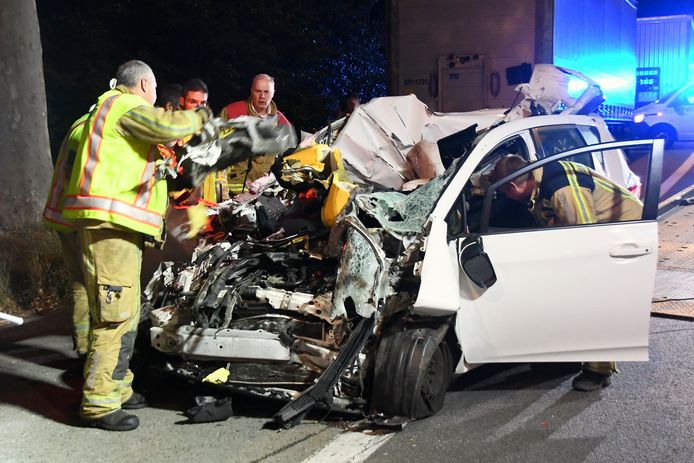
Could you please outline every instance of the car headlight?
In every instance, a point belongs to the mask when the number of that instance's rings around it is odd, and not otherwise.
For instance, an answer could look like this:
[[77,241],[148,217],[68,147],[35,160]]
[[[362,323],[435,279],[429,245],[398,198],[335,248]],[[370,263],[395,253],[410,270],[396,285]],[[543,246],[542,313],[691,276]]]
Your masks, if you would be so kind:
[[655,113],[643,113],[634,115],[633,119],[635,123],[640,123],[644,121],[646,117],[654,116],[661,117],[665,114],[664,113],[660,111],[659,111]]

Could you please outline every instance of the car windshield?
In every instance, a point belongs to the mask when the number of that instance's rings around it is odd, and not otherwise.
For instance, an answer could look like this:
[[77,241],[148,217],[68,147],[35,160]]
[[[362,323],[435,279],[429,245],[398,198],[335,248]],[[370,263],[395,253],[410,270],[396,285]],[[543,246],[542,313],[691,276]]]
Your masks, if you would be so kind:
[[668,100],[676,93],[681,90],[681,88],[677,88],[673,90],[672,90],[664,95],[662,97],[655,101],[655,103],[663,103]]

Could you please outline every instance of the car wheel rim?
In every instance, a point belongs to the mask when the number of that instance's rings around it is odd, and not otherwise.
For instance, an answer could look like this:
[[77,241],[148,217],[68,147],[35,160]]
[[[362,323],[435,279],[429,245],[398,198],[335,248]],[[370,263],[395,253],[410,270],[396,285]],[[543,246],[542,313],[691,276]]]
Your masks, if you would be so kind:
[[445,380],[445,373],[443,363],[443,356],[439,348],[432,358],[428,365],[423,379],[422,390],[422,394],[427,403],[431,406],[431,405],[441,393]]

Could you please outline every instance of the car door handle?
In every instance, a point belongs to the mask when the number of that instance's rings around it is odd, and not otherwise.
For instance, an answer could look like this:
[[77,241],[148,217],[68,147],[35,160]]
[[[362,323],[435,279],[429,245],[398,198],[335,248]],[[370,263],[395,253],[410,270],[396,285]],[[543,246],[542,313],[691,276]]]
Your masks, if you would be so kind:
[[649,254],[653,252],[653,248],[649,246],[641,246],[635,243],[624,243],[614,247],[610,249],[609,253],[611,257],[636,257]]

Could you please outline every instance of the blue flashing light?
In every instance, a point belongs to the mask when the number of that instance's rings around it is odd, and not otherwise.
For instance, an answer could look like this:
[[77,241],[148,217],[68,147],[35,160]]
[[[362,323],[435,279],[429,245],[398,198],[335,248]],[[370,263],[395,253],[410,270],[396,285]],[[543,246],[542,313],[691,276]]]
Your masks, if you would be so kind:
[[[577,3],[569,0],[555,0],[553,64],[576,70],[597,82],[601,87],[607,104],[620,104],[633,105],[636,85],[635,74],[637,65],[635,41],[636,27],[636,13],[628,3],[620,1],[608,2],[601,0],[583,0]],[[576,98],[585,87],[585,83],[578,84],[569,81],[569,95]],[[607,8],[608,4],[621,6],[617,8]],[[598,14],[587,14],[594,11]]]

